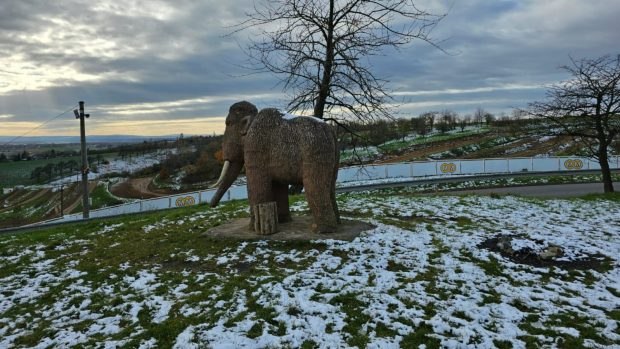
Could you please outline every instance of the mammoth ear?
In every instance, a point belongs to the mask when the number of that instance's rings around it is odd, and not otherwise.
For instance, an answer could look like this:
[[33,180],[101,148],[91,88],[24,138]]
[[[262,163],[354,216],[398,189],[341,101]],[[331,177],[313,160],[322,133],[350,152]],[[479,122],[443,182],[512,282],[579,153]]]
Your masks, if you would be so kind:
[[251,125],[254,118],[254,115],[247,115],[242,118],[240,122],[241,126],[241,135],[246,135]]

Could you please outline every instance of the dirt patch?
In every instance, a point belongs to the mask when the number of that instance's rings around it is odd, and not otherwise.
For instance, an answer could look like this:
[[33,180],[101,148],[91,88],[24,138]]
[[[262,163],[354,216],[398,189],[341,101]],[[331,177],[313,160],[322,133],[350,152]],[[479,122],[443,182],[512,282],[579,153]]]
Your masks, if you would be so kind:
[[[608,257],[600,254],[594,255],[582,253],[580,258],[572,260],[557,259],[563,254],[559,253],[557,257],[544,257],[545,254],[528,247],[517,249],[513,249],[509,246],[505,246],[507,241],[509,242],[514,236],[498,235],[482,242],[478,247],[486,249],[500,254],[504,257],[516,263],[530,265],[536,267],[557,267],[569,270],[594,270],[603,272],[606,271],[606,264],[609,260]],[[540,245],[544,241],[532,240]]]
[[149,189],[149,185],[153,179],[149,177],[146,178],[141,178],[129,179],[123,182],[114,185],[110,187],[110,192],[114,195],[118,197],[124,198],[141,199],[147,199],[160,197],[166,195],[164,194],[154,192]]
[[366,222],[347,220],[343,220],[335,233],[323,234],[311,232],[311,226],[313,221],[312,217],[306,216],[295,216],[291,222],[279,224],[279,231],[271,235],[258,235],[249,229],[249,218],[237,219],[222,225],[213,228],[202,234],[201,236],[219,238],[231,238],[247,240],[320,240],[331,239],[348,241],[352,241],[363,232],[370,230],[376,227]]
[[197,189],[188,189],[175,191],[167,188],[157,188],[153,183],[153,177],[145,177],[143,178],[136,178],[128,179],[120,183],[118,183],[110,187],[110,192],[114,195],[121,198],[142,199],[148,199],[171,195],[178,193],[193,191]]
[[[74,213],[77,207],[81,204],[83,199],[82,195],[81,184],[75,187],[74,193],[67,198],[65,198],[65,206],[63,209],[64,213],[67,214]],[[88,183],[88,192],[91,193],[96,188],[99,183],[98,181],[92,181]]]

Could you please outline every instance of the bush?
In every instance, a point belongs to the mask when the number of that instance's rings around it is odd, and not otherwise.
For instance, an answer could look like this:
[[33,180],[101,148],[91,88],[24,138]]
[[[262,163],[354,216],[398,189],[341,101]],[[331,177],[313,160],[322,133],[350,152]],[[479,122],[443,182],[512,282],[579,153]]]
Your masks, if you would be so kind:
[[170,174],[169,170],[165,167],[162,167],[159,173],[159,179],[162,180],[167,180],[170,178]]

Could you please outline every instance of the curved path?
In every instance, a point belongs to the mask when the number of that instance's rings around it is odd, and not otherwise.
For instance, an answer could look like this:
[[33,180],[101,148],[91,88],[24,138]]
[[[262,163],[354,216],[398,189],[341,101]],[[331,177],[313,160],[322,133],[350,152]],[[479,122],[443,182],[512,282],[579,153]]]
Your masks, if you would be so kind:
[[[603,184],[599,182],[600,183],[585,183],[563,184],[553,184],[507,187],[503,187],[452,191],[447,191],[446,194],[510,194],[535,197],[570,197],[581,196],[589,194],[603,194]],[[620,191],[620,182],[614,182],[614,188],[616,191]]]
[[171,193],[159,193],[152,191],[149,187],[153,179],[152,177],[145,177],[143,178],[137,178],[129,179],[120,183],[111,186],[109,190],[114,195],[120,198],[139,199],[144,199],[155,198],[168,195],[171,195]]

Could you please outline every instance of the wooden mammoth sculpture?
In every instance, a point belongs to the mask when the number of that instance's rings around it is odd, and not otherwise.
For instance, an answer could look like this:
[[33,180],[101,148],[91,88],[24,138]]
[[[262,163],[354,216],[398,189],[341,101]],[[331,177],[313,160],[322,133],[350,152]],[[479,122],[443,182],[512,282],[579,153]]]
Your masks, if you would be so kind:
[[[338,170],[339,150],[333,128],[321,120],[313,117],[295,117],[272,108],[264,109],[259,112],[253,104],[244,101],[236,103],[231,106],[227,117],[222,149],[225,163],[220,178],[216,184],[218,188],[211,202],[211,206],[215,207],[240,173],[244,164],[246,169],[248,197],[250,206],[273,201],[277,203],[278,222],[286,222],[291,220],[288,198],[288,185],[303,185],[308,203],[314,219],[313,231],[324,233],[334,232],[340,221],[335,194],[335,184]],[[252,212],[251,225],[254,218]]]

